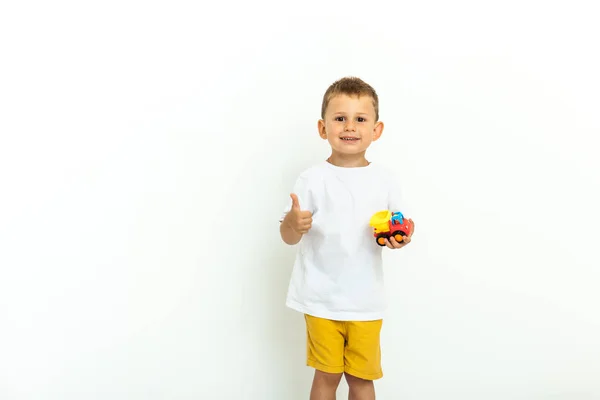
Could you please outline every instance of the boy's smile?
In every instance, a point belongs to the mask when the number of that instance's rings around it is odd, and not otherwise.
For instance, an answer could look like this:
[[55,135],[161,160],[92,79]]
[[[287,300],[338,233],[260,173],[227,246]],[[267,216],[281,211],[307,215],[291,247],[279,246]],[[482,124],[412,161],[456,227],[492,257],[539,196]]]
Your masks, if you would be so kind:
[[342,159],[357,161],[363,160],[367,149],[373,141],[379,139],[383,129],[383,123],[376,120],[376,115],[373,103],[373,99],[369,96],[351,96],[343,94],[331,98],[323,120],[319,120],[319,133],[322,138],[327,140],[332,148],[332,159]]

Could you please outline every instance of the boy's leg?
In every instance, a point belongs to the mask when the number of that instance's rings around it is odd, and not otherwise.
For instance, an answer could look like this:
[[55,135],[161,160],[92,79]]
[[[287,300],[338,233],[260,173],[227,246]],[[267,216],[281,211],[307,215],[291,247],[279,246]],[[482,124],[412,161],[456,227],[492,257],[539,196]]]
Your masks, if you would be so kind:
[[345,377],[348,383],[349,389],[349,400],[375,400],[375,393],[374,384],[372,380],[367,380],[356,377],[349,374],[345,372]]
[[341,379],[342,373],[327,373],[322,371],[316,370],[315,373],[311,390],[310,395],[310,400],[335,400],[338,386]]
[[375,400],[374,380],[383,377],[381,366],[380,335],[382,324],[382,320],[372,321],[347,322],[347,345],[345,351],[345,374],[349,387],[349,400]]
[[344,371],[344,347],[345,339],[343,330],[344,324],[338,321],[333,321],[308,315],[305,316],[307,331],[307,365],[316,369],[311,391],[310,400],[331,400],[335,399],[337,389],[342,375]]

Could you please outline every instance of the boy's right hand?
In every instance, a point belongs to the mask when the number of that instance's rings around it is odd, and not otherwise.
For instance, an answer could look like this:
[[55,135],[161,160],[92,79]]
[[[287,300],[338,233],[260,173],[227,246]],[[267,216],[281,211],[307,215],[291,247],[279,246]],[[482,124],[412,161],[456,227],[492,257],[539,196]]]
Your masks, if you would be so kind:
[[292,206],[290,211],[286,217],[287,222],[292,229],[297,233],[302,235],[306,233],[311,229],[312,223],[312,213],[309,211],[302,211],[300,207],[299,201],[297,195],[292,193],[290,196],[292,200]]

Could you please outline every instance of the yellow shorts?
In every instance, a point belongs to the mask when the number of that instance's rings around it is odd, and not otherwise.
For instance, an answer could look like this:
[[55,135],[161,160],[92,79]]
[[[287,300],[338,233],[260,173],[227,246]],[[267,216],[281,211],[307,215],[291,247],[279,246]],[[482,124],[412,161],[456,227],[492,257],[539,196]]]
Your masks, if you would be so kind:
[[356,377],[367,380],[374,380],[382,377],[380,341],[380,334],[383,320],[367,321],[334,321],[311,316],[305,314],[307,330],[307,365],[324,372],[333,373],[341,373],[345,372]]

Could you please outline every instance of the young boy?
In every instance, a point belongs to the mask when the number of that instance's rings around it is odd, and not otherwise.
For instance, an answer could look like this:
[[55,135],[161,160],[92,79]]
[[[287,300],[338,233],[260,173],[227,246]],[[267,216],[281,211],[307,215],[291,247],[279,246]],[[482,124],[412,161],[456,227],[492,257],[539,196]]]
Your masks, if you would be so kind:
[[[385,306],[382,264],[382,247],[376,243],[369,221],[373,214],[382,210],[399,211],[403,209],[398,183],[390,172],[378,164],[369,162],[364,155],[372,142],[379,139],[383,130],[383,123],[379,121],[378,96],[372,87],[359,78],[344,78],[330,85],[324,96],[318,128],[319,136],[331,145],[331,154],[328,159],[304,171],[297,180],[289,202],[281,219],[280,231],[283,241],[289,245],[299,244],[298,254],[293,269],[286,302],[287,306],[304,314],[307,332],[307,365],[316,368],[309,400],[334,399],[341,378],[344,374],[350,389],[349,398],[354,400],[375,399],[374,380],[382,377],[380,346],[380,333]],[[389,249],[399,249],[410,243],[414,225],[410,219],[411,231],[400,243],[393,238],[385,241]]]

